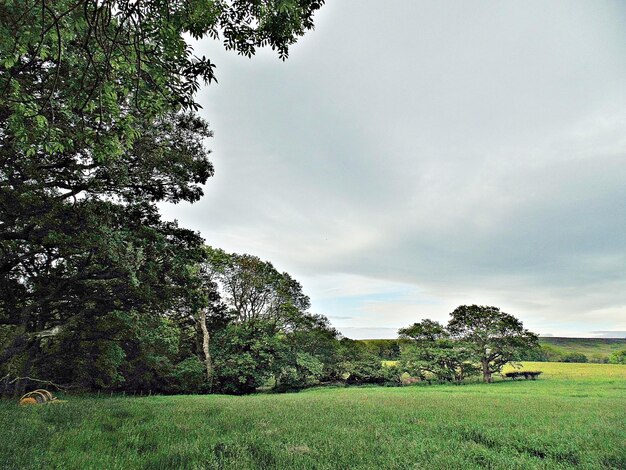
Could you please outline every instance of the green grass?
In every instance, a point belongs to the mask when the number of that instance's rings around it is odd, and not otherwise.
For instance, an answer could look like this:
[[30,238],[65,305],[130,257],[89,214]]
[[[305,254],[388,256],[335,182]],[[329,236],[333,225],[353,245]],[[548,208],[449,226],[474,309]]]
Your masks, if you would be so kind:
[[523,368],[544,370],[546,377],[536,381],[503,381],[489,385],[346,388],[319,388],[295,394],[265,394],[243,397],[213,396],[188,396],[129,398],[69,398],[65,404],[19,407],[12,401],[0,401],[0,469],[58,468],[71,469],[336,468],[550,468],[626,468],[626,365],[527,363]]
[[596,381],[603,382],[613,380],[626,380],[626,366],[613,364],[575,363],[545,362],[522,362],[520,367],[515,368],[507,364],[503,372],[518,370],[537,370],[543,372],[541,378],[546,379],[564,381],[570,381],[572,386],[583,384],[583,386]]

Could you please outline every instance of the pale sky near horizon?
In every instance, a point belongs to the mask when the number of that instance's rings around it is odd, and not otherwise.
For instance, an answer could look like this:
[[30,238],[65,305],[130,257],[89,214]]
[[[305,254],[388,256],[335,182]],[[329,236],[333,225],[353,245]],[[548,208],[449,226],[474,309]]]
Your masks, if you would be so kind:
[[521,319],[527,328],[544,335],[626,337],[626,3],[619,1],[399,1],[342,0],[328,2],[316,16],[316,29],[303,36],[283,64],[272,51],[261,51],[250,60],[223,50],[220,44],[208,39],[196,43],[196,52],[216,62],[218,83],[204,88],[198,98],[216,136],[207,142],[217,174],[206,185],[205,197],[197,204],[162,205],[163,215],[201,233],[209,244],[232,252],[256,254],[299,280],[312,301],[313,312],[325,314],[344,335],[354,338],[395,337],[397,329],[427,317],[444,322],[455,306],[472,303],[495,305]]

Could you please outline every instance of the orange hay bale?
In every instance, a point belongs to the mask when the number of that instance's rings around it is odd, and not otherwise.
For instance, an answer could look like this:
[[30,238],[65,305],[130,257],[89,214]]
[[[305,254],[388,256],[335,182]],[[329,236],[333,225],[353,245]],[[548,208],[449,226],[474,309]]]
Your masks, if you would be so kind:
[[19,405],[23,406],[28,405],[34,405],[38,404],[37,400],[35,398],[31,397],[25,397],[27,398],[23,398],[19,401]]
[[23,405],[38,404],[42,404],[49,403],[55,400],[51,393],[46,390],[40,389],[26,393],[20,400],[19,404]]

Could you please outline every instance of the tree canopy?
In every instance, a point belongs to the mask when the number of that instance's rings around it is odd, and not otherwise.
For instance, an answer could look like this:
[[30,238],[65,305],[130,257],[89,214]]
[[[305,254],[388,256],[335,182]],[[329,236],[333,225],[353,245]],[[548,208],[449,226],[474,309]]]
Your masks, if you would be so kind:
[[[377,354],[399,355],[400,343],[385,351],[342,337],[323,316],[310,312],[310,301],[297,280],[254,255],[230,253],[206,246],[199,234],[160,218],[157,203],[197,202],[214,171],[206,145],[213,132],[199,114],[195,95],[202,83],[216,82],[216,66],[208,58],[197,57],[186,39],[206,37],[222,42],[225,48],[249,57],[260,47],[269,46],[284,60],[292,43],[313,26],[313,16],[324,0],[55,0],[6,0],[0,6],[0,379],[5,392],[19,392],[34,381],[43,379],[86,390],[249,393],[270,382],[280,391],[333,381],[352,383],[400,383],[400,368],[384,366]],[[480,364],[486,381],[522,349],[536,344],[536,335],[524,330],[520,321],[496,308],[472,305],[456,308],[447,327],[426,319],[400,331],[401,337],[413,345],[402,352],[404,364],[419,375],[427,372],[445,380],[462,380]]]
[[538,336],[523,328],[523,323],[510,314],[502,312],[496,307],[472,305],[461,305],[451,313],[451,318],[446,327],[437,322],[425,320],[399,330],[399,337],[412,340],[413,348],[405,352],[403,359],[408,366],[420,371],[430,372],[442,380],[458,380],[477,371],[476,365],[479,365],[485,382],[491,382],[493,373],[501,371],[504,365],[518,358],[524,352],[538,347]]
[[497,307],[472,305],[468,306],[464,305],[455,309],[452,313],[448,328],[453,337],[467,344],[476,359],[481,365],[484,381],[491,382],[493,373],[501,371],[502,367],[519,356],[520,351],[535,348],[538,344],[538,336],[523,328],[522,322],[510,314],[502,312]]
[[[176,312],[198,310],[207,300],[196,267],[205,257],[201,236],[160,218],[156,202],[196,202],[202,195],[202,186],[213,173],[205,140],[212,135],[206,122],[198,116],[195,95],[201,83],[215,81],[215,66],[207,57],[196,57],[186,37],[220,39],[226,48],[251,57],[258,47],[269,46],[285,59],[290,45],[313,26],[313,14],[324,2],[316,0],[288,0],[260,2],[208,0],[186,1],[134,0],[7,0],[0,4],[0,341],[0,372],[13,377],[43,375],[78,383],[80,371],[90,363],[95,377],[100,366],[104,383],[114,383],[124,358],[146,356],[131,343],[149,343],[141,328],[172,327],[166,320]],[[73,347],[61,370],[55,367],[60,343]]]
[[402,361],[406,368],[414,375],[425,379],[425,373],[429,373],[444,381],[460,381],[476,372],[466,345],[452,339],[449,331],[440,323],[426,319],[421,322],[415,323],[409,327],[400,329],[398,333],[401,339],[410,340],[409,344],[404,349],[402,356]]

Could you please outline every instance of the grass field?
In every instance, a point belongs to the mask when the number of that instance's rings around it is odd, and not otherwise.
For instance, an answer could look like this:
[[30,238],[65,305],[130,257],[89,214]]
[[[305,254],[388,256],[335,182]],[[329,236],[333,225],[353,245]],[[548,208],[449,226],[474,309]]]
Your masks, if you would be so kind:
[[600,364],[586,363],[582,364],[578,364],[554,362],[526,362],[521,364],[522,368],[515,368],[509,365],[504,368],[503,372],[518,370],[538,370],[543,372],[541,378],[546,379],[564,381],[572,381],[571,385],[579,384],[587,384],[587,381],[595,382],[596,381],[603,382],[609,380],[624,380],[626,385],[626,365]]
[[608,356],[615,352],[626,348],[626,338],[573,338],[551,337],[539,337],[539,344],[553,346],[566,353],[581,353],[590,356],[597,354]]
[[11,401],[0,401],[0,469],[58,468],[74,469],[333,468],[577,468],[626,468],[626,365],[528,363],[524,369],[540,369],[546,373],[538,381],[503,381],[492,384],[414,386],[398,388],[319,388],[295,394],[264,394],[242,397],[214,396],[185,396],[130,398],[71,398],[63,404],[19,408]]
[[[626,349],[626,338],[576,338],[554,337],[540,337],[539,340],[540,345],[549,347],[554,353],[558,353],[562,355],[573,354],[584,354],[590,362],[607,362],[610,355],[618,351]],[[397,344],[397,340],[373,339],[359,340],[368,346],[372,352],[383,357],[391,358],[396,356],[391,355],[392,348],[391,345]]]

